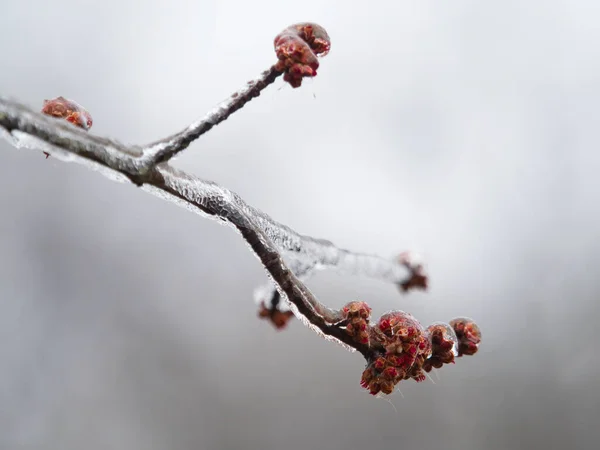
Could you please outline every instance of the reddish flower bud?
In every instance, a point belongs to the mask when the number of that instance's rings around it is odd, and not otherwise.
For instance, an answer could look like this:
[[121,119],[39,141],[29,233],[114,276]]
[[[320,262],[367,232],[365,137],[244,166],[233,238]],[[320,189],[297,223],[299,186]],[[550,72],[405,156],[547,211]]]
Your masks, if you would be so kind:
[[44,104],[41,113],[58,118],[62,118],[75,125],[86,130],[90,129],[93,122],[91,116],[82,106],[71,100],[66,99],[62,96],[51,100],[44,100]]
[[[44,114],[63,119],[85,130],[89,130],[91,127],[93,122],[90,114],[80,105],[61,96],[51,100],[45,100],[41,112]],[[50,155],[48,152],[43,152],[47,159]]]
[[453,363],[455,355],[458,351],[458,339],[454,330],[450,325],[442,322],[437,322],[429,326],[427,330],[431,344],[431,356],[424,362],[423,367],[425,371],[429,372],[433,368],[440,368],[444,364]]
[[[370,328],[371,339],[372,345],[376,348],[381,348],[385,353],[377,357],[367,368],[371,379],[366,388],[373,392],[391,393],[395,385],[403,379],[413,378],[419,381],[425,376],[422,370],[423,363],[430,353],[431,349],[426,332],[418,321],[411,314],[401,311],[393,311],[383,315],[375,326]],[[365,383],[361,382],[361,386],[365,387]]]
[[316,24],[308,23],[301,23],[290,26],[277,35],[274,41],[274,45],[277,56],[279,60],[275,67],[279,71],[284,73],[284,80],[295,88],[300,86],[304,77],[313,77],[317,75],[317,70],[319,66],[318,56],[324,56],[329,52],[331,44],[330,39],[324,28]]
[[379,329],[384,332],[388,331],[391,327],[389,320],[383,318],[382,317],[378,323],[378,325]]
[[369,344],[368,322],[371,314],[371,309],[366,302],[359,301],[355,301],[349,303],[342,308],[341,311],[342,318],[346,321],[346,332],[358,342],[362,344]]
[[373,366],[376,370],[381,371],[383,370],[386,364],[386,360],[382,357],[378,357],[373,364]]
[[421,263],[416,262],[414,257],[408,251],[403,253],[398,256],[398,262],[406,267],[409,271],[409,277],[399,284],[400,289],[404,292],[414,289],[426,290],[428,286],[428,278]]
[[395,384],[392,380],[386,380],[384,379],[379,382],[380,384],[380,388],[381,392],[387,395],[391,394],[394,390]]
[[459,344],[458,349],[458,356],[469,355],[475,354],[478,350],[478,346],[481,341],[481,332],[478,326],[472,319],[462,317],[453,319],[450,323],[454,330],[458,339]]
[[392,366],[389,366],[383,371],[382,376],[387,379],[392,380],[393,380],[399,376],[399,374],[398,369]]
[[412,376],[413,379],[418,382],[422,382],[426,380],[426,376],[422,371],[418,371],[420,372]]
[[292,311],[281,311],[277,308],[271,309],[267,307],[264,302],[259,305],[258,317],[265,319],[270,321],[277,330],[281,330],[285,328],[290,320],[293,316]]
[[380,381],[372,381],[369,385],[368,389],[369,389],[371,395],[377,395],[381,390],[381,388]]

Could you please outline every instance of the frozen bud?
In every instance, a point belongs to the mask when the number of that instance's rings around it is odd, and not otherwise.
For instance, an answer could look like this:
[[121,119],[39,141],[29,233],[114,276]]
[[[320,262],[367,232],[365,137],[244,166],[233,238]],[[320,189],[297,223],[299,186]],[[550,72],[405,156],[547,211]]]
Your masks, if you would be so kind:
[[271,322],[274,327],[278,330],[284,329],[287,325],[289,321],[293,316],[293,313],[290,311],[281,311],[275,307],[276,308],[268,308],[264,302],[259,305],[258,317],[265,319]]
[[398,256],[398,262],[407,268],[409,272],[408,278],[399,284],[400,289],[404,292],[406,292],[412,289],[418,289],[425,290],[428,286],[428,278],[424,270],[423,263],[421,262],[421,258],[409,252],[404,252]]
[[458,339],[454,330],[449,324],[441,322],[436,322],[428,327],[427,330],[432,349],[430,357],[424,362],[423,369],[428,372],[435,368],[440,368],[444,364],[453,363],[455,357],[458,353]]
[[371,309],[366,302],[359,301],[355,301],[347,304],[341,310],[342,317],[346,323],[346,332],[358,342],[362,344],[368,344],[369,342],[368,324],[371,312]]
[[405,379],[411,378],[417,382],[421,382],[425,381],[426,377],[423,367],[425,359],[422,355],[417,358],[410,371],[405,377]]
[[66,99],[62,96],[51,100],[44,100],[44,104],[41,112],[44,114],[63,119],[77,126],[86,130],[90,129],[93,123],[91,115],[79,104],[71,100]]
[[[85,130],[89,130],[92,125],[92,119],[90,114],[80,105],[61,96],[51,100],[45,100],[41,112],[44,114],[57,118],[63,119]],[[46,152],[43,152],[47,158],[51,155]]]
[[379,384],[380,392],[387,395],[391,394],[394,390],[395,384],[394,382],[390,380],[382,379]]
[[397,378],[399,375],[398,369],[397,368],[392,366],[387,366],[382,372],[382,377],[389,380],[393,380]]
[[375,372],[372,368],[368,367],[367,368],[363,373],[361,379],[361,386],[365,388],[365,389],[369,389],[369,386],[371,382],[374,378],[375,376]]
[[377,324],[377,328],[383,333],[386,338],[393,339],[400,337],[403,341],[410,342],[415,341],[415,338],[423,334],[423,328],[417,319],[409,313],[400,310],[396,310],[387,313],[381,316]]
[[393,311],[383,315],[376,324],[370,328],[370,334],[372,345],[381,349],[367,367],[369,381],[365,383],[364,373],[361,385],[374,394],[381,392],[385,394],[391,393],[395,385],[404,379],[414,378],[419,381],[423,380],[424,375],[421,369],[424,361],[429,356],[431,349],[427,334],[419,322],[411,314],[401,311]]
[[458,339],[459,344],[458,347],[458,356],[469,355],[475,354],[478,350],[479,343],[481,342],[481,331],[475,322],[469,318],[462,317],[460,318],[456,318],[450,321],[450,325],[454,330]]
[[325,56],[330,50],[330,39],[324,28],[316,24],[310,23],[301,23],[290,26],[277,35],[274,41],[275,52],[279,61],[275,66],[277,70],[284,73],[284,80],[290,84],[294,88],[300,86],[304,77],[313,77],[317,75],[317,70],[319,66],[318,56]]
[[371,309],[366,302],[359,301],[355,301],[349,303],[342,308],[342,314],[344,318],[356,318],[369,319],[371,313]]

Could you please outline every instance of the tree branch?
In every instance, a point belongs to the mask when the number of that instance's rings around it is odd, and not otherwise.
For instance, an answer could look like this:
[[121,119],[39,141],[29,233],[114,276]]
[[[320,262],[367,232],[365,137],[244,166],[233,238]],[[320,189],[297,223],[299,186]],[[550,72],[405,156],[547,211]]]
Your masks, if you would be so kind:
[[296,317],[318,334],[364,356],[367,362],[361,383],[372,394],[390,394],[400,380],[411,379],[423,382],[426,372],[454,362],[454,357],[476,354],[482,333],[470,318],[458,318],[447,324],[436,323],[426,329],[411,315],[402,311],[392,311],[383,315],[376,324],[370,324],[371,308],[362,301],[350,302],[338,311],[319,302],[302,281],[318,269],[333,268],[349,274],[365,276],[396,284],[402,292],[417,288],[424,289],[428,286],[422,265],[405,252],[394,261],[338,248],[332,242],[301,235],[244,202],[239,195],[213,182],[205,181],[169,166],[166,162],[191,143],[257,96],[280,75],[293,87],[300,87],[303,77],[314,77],[319,66],[317,56],[326,54],[330,47],[329,37],[323,28],[315,24],[303,23],[288,27],[276,37],[274,43],[278,62],[201,119],[180,132],[148,146],[127,146],[112,140],[91,135],[86,132],[92,125],[91,115],[78,104],[62,97],[44,102],[43,114],[37,113],[17,102],[0,97],[0,135],[14,146],[38,149],[66,161],[78,162],[119,181],[129,181],[156,195],[235,228],[249,245],[275,284],[277,289],[260,289],[255,294],[261,305],[260,316],[269,318],[280,329],[290,316],[282,306],[282,298]]
[[169,199],[212,218],[227,222],[235,227],[252,248],[274,281],[281,296],[290,302],[292,309],[304,323],[321,335],[331,338],[351,350],[357,350],[367,357],[368,348],[355,342],[342,328],[333,324],[341,319],[340,312],[329,308],[319,302],[308,289],[287,266],[283,254],[288,262],[306,267],[302,275],[316,268],[334,268],[394,283],[400,283],[411,278],[411,271],[401,264],[372,255],[356,253],[338,248],[330,241],[304,236],[273,220],[267,215],[245,203],[237,194],[215,183],[202,180],[164,164],[146,170],[140,161],[144,158],[138,147],[128,147],[115,141],[88,134],[67,123],[35,112],[23,105],[0,97],[0,129],[4,130],[3,136],[14,146],[40,149],[60,158],[78,162],[96,169],[103,168],[105,174],[114,179],[129,180],[160,197]]

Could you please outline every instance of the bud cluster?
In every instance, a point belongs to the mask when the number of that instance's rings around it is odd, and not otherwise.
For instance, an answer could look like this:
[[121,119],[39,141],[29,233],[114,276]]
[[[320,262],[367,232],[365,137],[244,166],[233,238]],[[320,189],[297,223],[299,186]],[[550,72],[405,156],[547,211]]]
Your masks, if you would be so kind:
[[330,51],[330,39],[324,28],[316,24],[310,23],[301,23],[290,26],[277,35],[274,41],[274,45],[278,61],[275,67],[277,71],[284,72],[284,80],[295,88],[300,86],[304,77],[313,77],[317,75],[317,70],[319,66],[318,56],[324,56]]
[[360,301],[349,302],[341,311],[343,319],[344,319],[346,332],[356,340],[360,344],[369,344],[369,333],[368,329],[371,310],[367,303]]
[[418,381],[423,381],[426,377],[422,371],[423,362],[431,354],[431,346],[427,334],[421,325],[411,314],[401,311],[393,311],[383,315],[375,326],[370,328],[372,345],[379,347],[383,350],[372,359],[363,373],[360,384],[374,396],[380,392],[387,394],[392,393],[394,388],[401,380],[412,378]]

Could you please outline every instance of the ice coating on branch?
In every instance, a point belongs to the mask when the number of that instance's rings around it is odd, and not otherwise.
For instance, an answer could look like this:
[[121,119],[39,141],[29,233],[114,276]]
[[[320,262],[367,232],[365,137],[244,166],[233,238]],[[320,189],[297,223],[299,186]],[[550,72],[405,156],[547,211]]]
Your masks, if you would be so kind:
[[34,136],[16,130],[11,133],[13,134],[5,133],[0,134],[4,137],[17,148],[24,148],[28,149],[41,150],[45,153],[50,155],[59,160],[65,162],[74,162],[85,166],[92,170],[100,173],[110,179],[119,183],[126,183],[130,181],[122,174],[107,167],[85,158],[80,157],[76,154],[70,153],[58,147],[49,144],[41,140]]
[[[373,255],[355,253],[335,247],[330,241],[304,236],[273,220],[267,215],[245,203],[238,195],[215,183],[198,179],[165,165],[160,165],[147,172],[142,171],[140,147],[126,146],[111,140],[91,135],[73,126],[35,112],[24,106],[0,97],[0,127],[2,136],[12,144],[35,148],[61,156],[74,155],[73,161],[94,168],[101,167],[104,174],[114,179],[113,173],[118,171],[120,179],[128,179],[160,196],[188,209],[232,226],[240,233],[268,271],[272,280],[271,270],[278,271],[279,293],[283,302],[289,302],[285,289],[293,294],[295,304],[290,302],[289,307],[301,321],[318,334],[329,340],[334,341],[351,351],[357,350],[347,343],[348,336],[345,330],[332,327],[330,319],[336,314],[319,303],[293,272],[283,266],[284,262],[303,272],[306,277],[312,270],[331,267],[350,274],[367,276],[384,281],[399,283],[412,273],[405,265]],[[280,258],[280,263],[273,265],[273,258]],[[305,312],[312,316],[311,320],[307,319]],[[253,239],[255,244],[251,245],[249,239]],[[306,311],[301,314],[299,307]]]
[[[171,168],[160,166],[159,171],[169,185],[186,197],[190,201],[204,205],[210,204],[211,208],[221,211],[220,218],[242,214],[269,239],[292,267],[296,276],[303,276],[313,270],[329,267],[350,275],[360,275],[392,283],[400,283],[410,276],[410,272],[405,265],[391,259],[387,259],[374,255],[355,253],[337,247],[329,241],[301,235],[288,227],[275,221],[269,216],[245,203],[237,194],[215,183],[199,179]],[[297,269],[301,267],[303,271],[299,273]]]
[[77,155],[62,150],[36,137],[18,130],[14,130],[9,136],[11,136],[13,145],[17,148],[40,150],[47,154],[54,154],[59,159],[64,162],[71,162],[76,161]]
[[253,98],[258,97],[265,88],[274,82],[280,74],[274,67],[263,72],[256,78],[246,83],[244,87],[233,93],[230,97],[216,105],[212,110],[180,132],[145,147],[139,161],[145,171],[155,164],[167,161],[178,153],[186,148],[189,144],[212,128],[225,120],[232,114],[240,109]]
[[[259,315],[263,309],[271,311],[277,310],[284,313],[290,310],[287,302],[281,300],[275,284],[269,282],[256,288],[253,295],[255,303],[259,306]],[[314,272],[314,266],[303,264],[301,260],[295,259],[289,260],[283,255],[290,269],[301,281],[305,282]]]
[[288,301],[286,295],[281,296],[289,303],[290,309],[299,320],[304,325],[310,329],[325,340],[336,343],[348,351],[352,353],[356,352],[356,348],[352,347],[336,338],[326,334],[307,319],[304,315],[299,312],[297,307],[292,303]]
[[[260,211],[248,205],[236,194],[212,182],[199,179],[171,169],[161,169],[166,179],[189,199],[202,204],[209,203],[222,213],[219,217],[211,216],[223,223],[222,215],[235,210],[243,214],[272,241],[276,248],[280,251],[287,262],[295,261],[305,268],[305,273],[324,268],[335,268],[344,274],[364,276],[392,283],[401,283],[412,275],[410,269],[403,263],[373,255],[352,252],[338,248],[330,241],[304,236],[275,221]],[[38,139],[30,145],[51,152],[45,144],[51,144],[53,148],[61,148],[70,154],[74,154],[84,157],[79,162],[84,162],[90,159],[122,173],[136,174],[141,165],[139,157],[141,153],[137,147],[127,147],[117,142],[86,133],[68,124],[64,124],[34,112],[23,106],[0,97],[0,126],[7,132],[2,134],[13,146],[15,142],[6,136],[11,136],[10,131],[15,128]]]
[[[67,152],[101,164],[124,174],[136,174],[138,170],[137,158],[141,153],[138,148],[131,146],[126,146],[110,139],[102,138],[92,135],[82,129],[64,121],[36,112],[25,106],[0,96],[0,127],[10,134],[15,129],[37,138],[40,145],[39,150],[47,151],[48,147],[41,148],[44,144],[49,144],[54,148],[60,148]],[[9,138],[9,142],[14,143]]]

